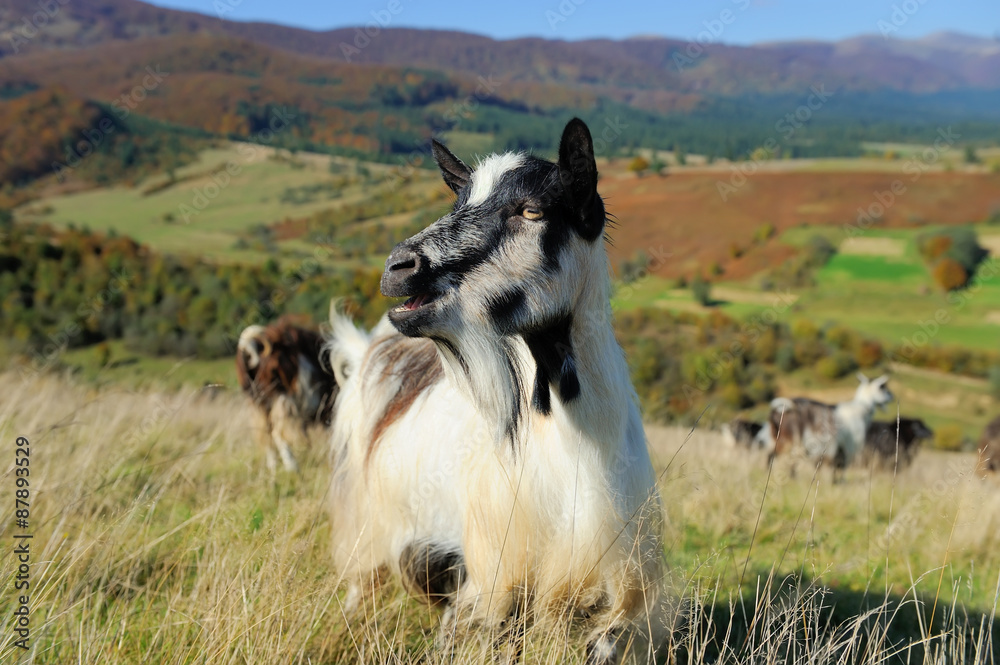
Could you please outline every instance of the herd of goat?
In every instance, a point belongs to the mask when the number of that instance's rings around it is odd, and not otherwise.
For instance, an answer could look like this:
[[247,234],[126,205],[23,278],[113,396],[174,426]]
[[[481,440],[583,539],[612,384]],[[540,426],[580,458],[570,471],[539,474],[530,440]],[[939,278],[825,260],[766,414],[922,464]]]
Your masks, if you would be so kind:
[[[871,381],[864,375],[859,373],[860,384],[853,400],[832,405],[805,398],[776,398],[771,403],[767,422],[760,423],[738,418],[723,426],[722,433],[727,443],[734,447],[767,452],[767,464],[772,464],[775,458],[799,445],[807,456],[819,464],[832,462],[835,480],[851,463],[886,470],[901,470],[911,465],[922,443],[934,438],[934,433],[920,418],[898,417],[893,421],[873,421],[874,411],[893,399],[886,387],[887,377],[883,376]],[[980,475],[993,471],[1000,471],[1000,416],[987,425],[979,440],[977,470]]]
[[[323,427],[331,444],[330,511],[335,565],[349,585],[344,610],[358,611],[387,577],[397,577],[407,591],[441,610],[441,644],[451,645],[471,626],[487,629],[504,661],[519,662],[527,622],[544,627],[568,620],[584,627],[587,663],[652,662],[668,628],[659,496],[634,389],[611,323],[608,261],[604,242],[606,211],[598,192],[592,137],[584,122],[574,118],[563,131],[556,163],[519,153],[488,156],[472,169],[435,141],[432,150],[445,182],[456,194],[454,210],[396,247],[387,259],[380,289],[385,296],[406,298],[368,332],[336,313],[326,337],[285,320],[243,330],[235,359],[241,386],[252,400],[269,468],[298,469],[293,448],[311,425]],[[836,474],[868,449],[882,461],[892,456],[908,462],[928,430],[919,420],[872,424],[873,410],[893,400],[885,377],[862,381],[853,400],[832,406],[800,398],[775,400],[766,425],[735,421],[726,430],[731,441],[767,449],[769,460],[798,443],[815,461],[832,463]],[[984,456],[990,469],[1000,465],[1000,418],[989,427]]]

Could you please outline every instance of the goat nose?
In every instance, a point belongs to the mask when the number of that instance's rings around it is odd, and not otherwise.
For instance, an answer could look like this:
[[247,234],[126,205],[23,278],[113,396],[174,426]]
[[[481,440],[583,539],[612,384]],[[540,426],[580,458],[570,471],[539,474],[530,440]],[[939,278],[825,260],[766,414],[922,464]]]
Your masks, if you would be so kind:
[[420,256],[411,250],[403,248],[396,248],[390,255],[386,261],[386,272],[398,274],[401,278],[418,271],[420,267]]
[[420,270],[422,262],[419,254],[407,248],[397,246],[386,260],[384,272],[381,281],[381,292],[388,297],[395,297],[413,295],[406,292],[405,281]]

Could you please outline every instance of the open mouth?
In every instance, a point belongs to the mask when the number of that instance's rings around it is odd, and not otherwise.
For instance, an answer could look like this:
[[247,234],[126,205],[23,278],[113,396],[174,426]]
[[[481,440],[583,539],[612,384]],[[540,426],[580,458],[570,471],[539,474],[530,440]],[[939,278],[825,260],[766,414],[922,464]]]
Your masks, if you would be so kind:
[[433,293],[423,293],[412,296],[399,306],[397,308],[398,311],[406,311],[410,312],[415,311],[432,303],[438,299],[441,294]]

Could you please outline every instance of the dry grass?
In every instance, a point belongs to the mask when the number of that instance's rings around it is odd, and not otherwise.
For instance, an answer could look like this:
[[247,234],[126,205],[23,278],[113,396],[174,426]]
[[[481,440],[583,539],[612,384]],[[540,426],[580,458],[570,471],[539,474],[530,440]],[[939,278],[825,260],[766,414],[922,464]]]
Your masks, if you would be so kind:
[[[252,663],[439,662],[447,658],[435,645],[436,616],[389,585],[359,617],[344,617],[340,582],[329,564],[329,536],[324,505],[327,473],[321,444],[304,457],[302,476],[269,480],[251,437],[243,399],[230,393],[132,393],[110,387],[96,391],[47,376],[25,384],[9,373],[0,380],[0,439],[11,447],[0,484],[3,504],[12,504],[14,437],[31,439],[32,643],[27,654],[14,646],[10,627],[16,565],[11,556],[0,558],[2,632],[0,661],[46,663]],[[917,466],[896,478],[854,470],[846,484],[831,487],[828,476],[800,464],[797,478],[788,476],[789,462],[780,463],[769,477],[760,458],[724,448],[713,433],[650,428],[651,445],[661,465],[668,523],[666,557],[673,567],[669,584],[684,609],[666,658],[678,662],[957,662],[996,663],[994,618],[1000,559],[1000,485],[970,478],[971,457],[922,455]],[[528,632],[526,662],[580,662],[579,641],[564,634]],[[488,638],[463,644],[448,662],[493,662]],[[5,548],[19,530],[10,521],[2,526]]]

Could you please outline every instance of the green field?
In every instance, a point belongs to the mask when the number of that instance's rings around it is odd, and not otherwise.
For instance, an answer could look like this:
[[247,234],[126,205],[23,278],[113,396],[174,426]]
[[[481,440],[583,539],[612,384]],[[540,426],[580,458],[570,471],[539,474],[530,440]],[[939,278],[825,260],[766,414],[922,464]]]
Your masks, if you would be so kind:
[[[131,187],[121,185],[65,195],[51,196],[16,210],[16,218],[22,221],[42,221],[62,226],[72,224],[98,231],[114,230],[146,244],[162,253],[195,254],[216,260],[259,262],[271,254],[233,247],[239,233],[256,226],[271,225],[286,219],[301,219],[326,209],[365,200],[383,190],[393,168],[383,164],[363,164],[341,158],[305,153],[294,154],[246,143],[202,152],[199,160],[176,171],[176,184],[163,187],[168,178],[161,174]],[[403,186],[423,191],[438,182],[431,172],[415,170],[413,182]],[[283,253],[294,255],[310,252],[308,244],[297,239],[280,243]]]

